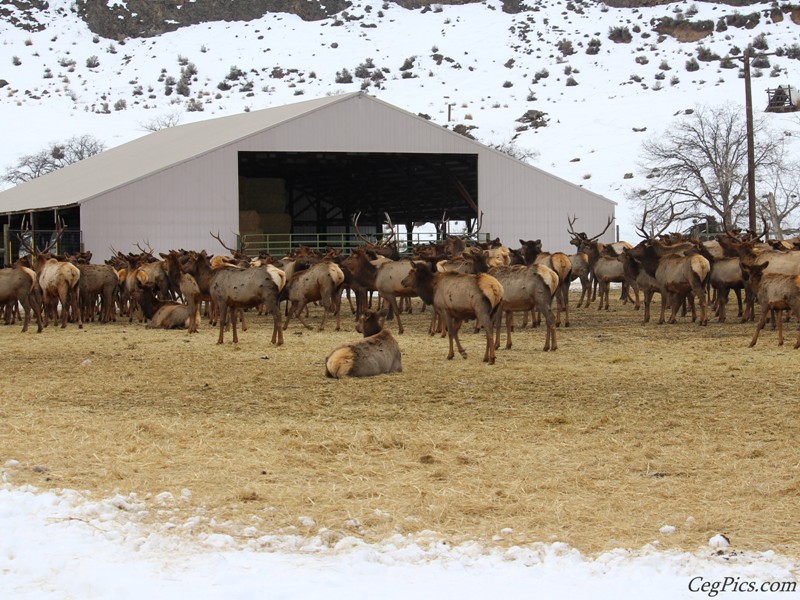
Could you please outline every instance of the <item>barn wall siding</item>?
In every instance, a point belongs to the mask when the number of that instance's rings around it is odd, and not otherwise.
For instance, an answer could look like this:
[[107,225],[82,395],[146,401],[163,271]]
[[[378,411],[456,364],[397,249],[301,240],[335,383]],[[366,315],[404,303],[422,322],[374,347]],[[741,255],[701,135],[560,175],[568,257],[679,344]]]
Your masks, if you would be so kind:
[[110,255],[110,245],[120,252],[137,251],[136,244],[148,243],[154,250],[162,252],[175,248],[204,249],[215,254],[223,253],[224,249],[210,236],[209,231],[218,232],[230,247],[236,244],[235,232],[239,229],[237,158],[234,148],[225,148],[93,199],[81,206],[81,220],[86,248],[93,250],[97,258]]

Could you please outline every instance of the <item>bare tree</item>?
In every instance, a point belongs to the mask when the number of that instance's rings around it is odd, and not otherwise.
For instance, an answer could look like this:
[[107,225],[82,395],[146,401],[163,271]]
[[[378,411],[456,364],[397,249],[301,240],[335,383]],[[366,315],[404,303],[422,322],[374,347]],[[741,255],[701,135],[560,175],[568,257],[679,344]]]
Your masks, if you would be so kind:
[[[649,187],[632,191],[629,198],[642,214],[646,210],[652,226],[659,226],[674,212],[683,213],[683,220],[702,220],[712,216],[729,227],[747,221],[748,211],[747,172],[747,146],[745,113],[742,107],[730,103],[716,107],[701,106],[683,115],[663,133],[643,142],[640,168],[645,172]],[[768,173],[785,173],[783,136],[771,134],[762,118],[754,122],[755,146],[755,164],[757,181],[761,186]]]
[[538,160],[540,155],[539,151],[518,146],[516,144],[513,140],[509,141],[490,144],[490,147],[523,162],[530,164]]
[[141,128],[146,131],[153,132],[163,129],[173,127],[179,125],[181,120],[181,113],[178,111],[171,111],[157,116],[149,121],[140,124]]
[[770,235],[778,239],[783,239],[788,229],[796,229],[798,225],[798,213],[800,213],[800,164],[796,161],[787,161],[784,168],[767,171],[762,179],[761,194],[757,200],[760,215],[770,224]]
[[88,135],[74,136],[65,142],[51,144],[46,148],[36,153],[22,156],[13,167],[8,167],[2,177],[2,181],[15,185],[41,176],[99,153],[105,149],[105,144],[94,136]]

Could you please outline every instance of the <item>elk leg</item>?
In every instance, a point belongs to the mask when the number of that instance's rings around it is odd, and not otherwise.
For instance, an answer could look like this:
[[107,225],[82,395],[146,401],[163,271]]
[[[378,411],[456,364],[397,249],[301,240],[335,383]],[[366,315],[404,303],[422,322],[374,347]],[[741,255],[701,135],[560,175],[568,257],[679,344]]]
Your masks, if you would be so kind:
[[570,327],[569,314],[569,283],[570,282],[566,281],[561,284],[561,289],[563,297],[563,303],[565,315],[565,320],[564,327]]
[[220,308],[219,331],[218,344],[224,344],[224,334],[225,324],[227,320],[227,305],[225,302]]
[[[237,328],[237,314],[238,310],[244,310],[242,309],[238,309],[234,307],[230,307],[230,311],[232,332],[232,340],[234,344],[238,343]],[[221,321],[223,320],[221,317]]]
[[[484,356],[484,362],[491,364],[495,364],[496,354],[495,356],[494,339],[494,333],[495,325],[498,321],[501,311],[498,309],[495,315],[491,317],[488,321],[484,323],[484,327],[486,334],[486,344]],[[476,321],[481,321],[484,319],[476,319]]]
[[[404,331],[400,317],[400,312],[398,309],[397,300],[395,296],[381,296],[380,297],[390,304],[390,310],[389,315],[394,314],[397,321],[398,329],[398,334],[402,334]],[[390,316],[387,316],[387,320],[391,318]]]
[[546,339],[543,351],[547,351],[551,350],[554,351],[557,349],[556,336],[556,327],[554,323],[554,319],[552,309],[548,306],[544,305],[539,309],[544,315],[546,326]]
[[761,330],[765,324],[769,314],[769,310],[765,307],[762,311],[762,314],[753,337],[749,345],[751,348],[755,345],[759,336]]
[[[513,311],[505,311],[506,319],[506,324],[507,334],[506,345],[506,349],[512,348],[512,341],[511,334],[513,330]],[[498,332],[497,347],[499,347],[500,327],[502,319],[502,315],[498,320]]]
[[781,309],[775,310],[777,322],[778,336],[778,345],[781,346],[784,344],[783,331],[783,310]]
[[[467,354],[460,342],[459,335],[459,331],[463,323],[463,319],[450,318],[452,319],[448,319],[448,333],[450,336],[450,340],[451,346],[449,359],[454,357],[452,345],[454,339],[457,348],[462,357],[466,360]],[[452,324],[452,330],[451,332],[450,324]]]

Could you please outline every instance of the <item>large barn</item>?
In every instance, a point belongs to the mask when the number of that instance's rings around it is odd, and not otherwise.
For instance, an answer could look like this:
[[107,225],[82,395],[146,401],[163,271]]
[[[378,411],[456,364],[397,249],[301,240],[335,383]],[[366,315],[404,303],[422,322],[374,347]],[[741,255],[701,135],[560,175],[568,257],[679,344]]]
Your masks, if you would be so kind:
[[[0,212],[6,233],[5,248],[15,249],[15,232],[31,225],[41,238],[59,222],[65,223],[64,243],[80,244],[100,259],[108,257],[112,250],[135,251],[137,244],[159,251],[178,248],[224,251],[208,233],[217,233],[231,247],[245,239],[250,250],[259,240],[330,241],[353,232],[353,217],[359,214],[358,229],[362,235],[380,234],[387,219],[411,233],[423,223],[464,222],[481,226],[481,232],[515,247],[519,239],[541,239],[547,251],[568,251],[567,216],[578,215],[580,228],[592,234],[600,232],[614,215],[615,203],[434,123],[359,91],[163,129],[0,193]],[[613,227],[601,239],[613,242]]]

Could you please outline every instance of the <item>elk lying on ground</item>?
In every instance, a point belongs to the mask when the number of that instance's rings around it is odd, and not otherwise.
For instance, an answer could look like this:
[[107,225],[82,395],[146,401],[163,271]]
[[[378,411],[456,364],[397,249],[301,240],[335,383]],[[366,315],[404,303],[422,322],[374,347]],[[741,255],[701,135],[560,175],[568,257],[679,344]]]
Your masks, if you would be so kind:
[[404,286],[413,287],[422,300],[430,305],[444,317],[449,341],[448,360],[454,357],[454,341],[462,357],[467,357],[458,337],[459,330],[464,320],[475,318],[486,334],[486,346],[483,361],[491,364],[495,364],[495,352],[494,333],[496,321],[503,296],[503,288],[499,281],[486,273],[476,275],[456,273],[434,273],[426,263],[413,264],[411,272],[402,282]]
[[140,303],[145,317],[148,321],[146,325],[147,328],[176,329],[196,329],[200,319],[199,310],[196,304],[192,307],[173,301],[164,301],[157,298],[153,290],[153,285],[149,283],[140,285]]
[[356,329],[363,334],[364,338],[358,341],[340,345],[331,352],[326,359],[326,377],[339,378],[347,376],[354,377],[362,377],[402,371],[401,356],[400,348],[389,330],[384,327],[385,309],[377,313],[370,310],[365,310],[357,322]]
[[[748,275],[754,292],[761,306],[761,317],[749,346],[754,347],[770,313],[774,311],[777,320],[778,338],[778,345],[783,345],[783,310],[790,310],[796,319],[800,319],[800,275],[789,275],[766,272],[770,263],[767,261],[760,264],[743,262],[742,267]],[[800,331],[794,349],[800,348]]]
[[[519,265],[491,268],[488,273],[497,279],[503,287],[503,293],[501,311],[505,313],[507,334],[506,343],[506,349],[512,348],[511,333],[513,326],[513,311],[527,311],[535,309],[544,315],[547,330],[544,351],[557,350],[555,318],[551,307],[553,298],[559,288],[559,279],[557,274],[551,269],[543,265],[533,265],[529,266]],[[502,317],[498,317],[496,327],[496,337],[495,348],[499,347]]]
[[24,318],[22,332],[26,332],[29,326],[31,309],[36,317],[38,327],[37,332],[41,332],[43,327],[40,307],[36,292],[36,275],[34,271],[20,265],[16,265],[12,268],[6,268],[0,269],[0,305],[6,304],[15,308],[18,302],[23,308]]

